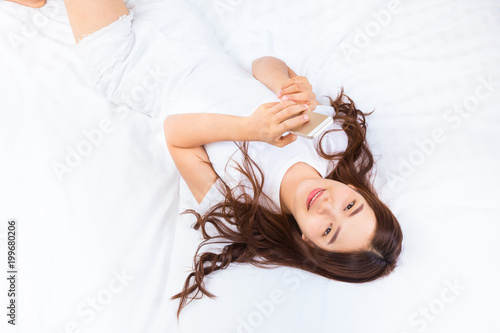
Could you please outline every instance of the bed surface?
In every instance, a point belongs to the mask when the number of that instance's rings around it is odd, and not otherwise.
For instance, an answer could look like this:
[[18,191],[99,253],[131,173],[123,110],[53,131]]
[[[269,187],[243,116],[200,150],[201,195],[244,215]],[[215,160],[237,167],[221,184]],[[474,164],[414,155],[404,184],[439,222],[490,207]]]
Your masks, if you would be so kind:
[[[194,301],[182,312],[179,323],[175,317],[177,303],[168,299],[181,289],[200,235],[189,227],[194,219],[177,214],[194,203],[171,161],[164,143],[161,123],[130,109],[107,102],[94,90],[76,52],[63,1],[49,0],[43,9],[31,9],[0,1],[0,91],[2,98],[0,110],[0,248],[6,251],[6,220],[16,218],[19,226],[19,300],[17,332],[395,332],[500,332],[495,301],[500,296],[499,227],[500,169],[499,139],[500,107],[500,7],[497,1],[308,1],[189,1],[205,18],[226,51],[249,71],[253,60],[266,54],[281,58],[300,75],[308,77],[318,95],[335,96],[341,85],[362,111],[376,110],[369,118],[369,140],[377,161],[376,188],[401,222],[405,245],[399,267],[389,277],[362,285],[341,283],[289,268],[261,269],[238,264],[208,277],[206,287],[218,297]],[[161,26],[170,2],[161,0],[130,0],[127,6]],[[1,303],[6,301],[7,282],[1,279]],[[3,319],[0,326],[16,333]]]

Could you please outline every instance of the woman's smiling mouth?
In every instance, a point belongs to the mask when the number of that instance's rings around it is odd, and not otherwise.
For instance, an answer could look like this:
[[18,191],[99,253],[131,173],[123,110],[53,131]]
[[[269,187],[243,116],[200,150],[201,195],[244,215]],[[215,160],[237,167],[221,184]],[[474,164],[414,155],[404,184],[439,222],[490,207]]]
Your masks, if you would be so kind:
[[316,201],[321,195],[325,190],[326,189],[317,188],[310,192],[310,193],[306,201],[307,209],[308,210],[311,208]]

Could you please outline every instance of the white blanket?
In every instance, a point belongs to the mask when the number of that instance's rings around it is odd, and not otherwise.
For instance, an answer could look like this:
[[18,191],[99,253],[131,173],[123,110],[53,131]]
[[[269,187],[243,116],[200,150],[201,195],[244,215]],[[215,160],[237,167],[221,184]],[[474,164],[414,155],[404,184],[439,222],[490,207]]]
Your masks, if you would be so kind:
[[[7,219],[18,219],[17,332],[463,332],[500,332],[494,301],[500,296],[500,265],[498,259],[500,160],[497,146],[499,142],[500,68],[500,9],[495,1],[343,1],[265,1],[193,0],[189,2],[203,15],[226,51],[248,72],[253,59],[267,54],[284,59],[299,75],[307,75],[318,95],[335,96],[341,85],[363,111],[376,110],[369,118],[369,138],[378,163],[376,187],[402,223],[405,240],[400,266],[391,276],[372,283],[358,285],[336,282],[289,268],[264,270],[239,264],[209,276],[206,286],[218,299],[202,298],[185,307],[178,324],[175,317],[177,303],[168,299],[181,289],[200,235],[189,227],[194,219],[177,214],[195,203],[180,180],[164,144],[161,122],[123,106],[114,105],[97,92],[76,51],[62,0],[49,0],[43,9],[31,9],[0,1],[0,91],[2,98],[0,110],[0,249],[6,259]],[[164,29],[168,28],[169,0],[130,0],[127,6]],[[0,279],[0,303],[7,304],[7,279]],[[3,307],[1,331],[16,332],[6,321],[7,310]],[[246,99],[244,94],[227,98]]]

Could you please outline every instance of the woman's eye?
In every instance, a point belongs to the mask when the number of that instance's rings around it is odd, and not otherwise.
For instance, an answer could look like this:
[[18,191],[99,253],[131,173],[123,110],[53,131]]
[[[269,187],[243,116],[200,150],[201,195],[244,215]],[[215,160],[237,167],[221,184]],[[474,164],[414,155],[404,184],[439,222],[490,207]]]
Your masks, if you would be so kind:
[[354,206],[355,202],[354,200],[353,202],[348,205],[344,210],[345,211],[350,209]]
[[324,234],[325,236],[328,235],[332,228],[331,226],[327,228]]

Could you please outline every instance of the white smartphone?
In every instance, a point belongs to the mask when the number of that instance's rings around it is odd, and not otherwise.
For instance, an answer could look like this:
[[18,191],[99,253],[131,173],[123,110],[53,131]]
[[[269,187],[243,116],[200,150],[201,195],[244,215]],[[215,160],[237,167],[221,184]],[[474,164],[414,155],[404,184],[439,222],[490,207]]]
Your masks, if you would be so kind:
[[304,115],[304,114],[309,116],[309,121],[302,125],[287,132],[294,134],[310,139],[312,139],[321,133],[325,132],[328,127],[333,123],[333,118],[322,114],[307,110],[300,114]]

